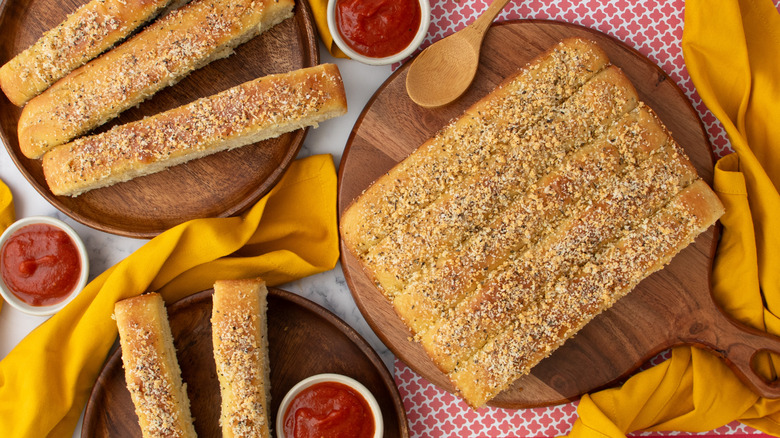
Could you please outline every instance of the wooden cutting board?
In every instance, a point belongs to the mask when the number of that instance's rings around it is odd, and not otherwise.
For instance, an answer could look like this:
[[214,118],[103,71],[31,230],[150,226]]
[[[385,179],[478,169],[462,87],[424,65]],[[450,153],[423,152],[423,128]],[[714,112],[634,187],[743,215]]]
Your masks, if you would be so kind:
[[[739,326],[723,315],[711,299],[709,274],[718,236],[717,229],[713,226],[676,257],[667,268],[649,277],[610,310],[597,317],[572,339],[489,403],[494,406],[518,408],[552,405],[575,399],[585,393],[608,386],[625,377],[654,355],[673,345],[688,344],[707,347],[726,360],[744,380],[762,395],[780,398],[780,387],[767,383],[750,369],[750,361],[756,350],[780,351],[778,340],[760,332]],[[683,93],[659,67],[639,53],[607,35],[575,25],[548,21],[525,20],[500,23],[490,28],[483,46],[480,66],[474,84],[461,99],[440,109],[425,109],[414,104],[404,91],[408,63],[397,70],[374,95],[355,124],[340,165],[338,199],[340,213],[371,183],[507,77],[563,38],[576,36],[594,39],[607,53],[612,63],[623,69],[636,87],[641,99],[654,109],[689,156],[703,178],[711,184],[713,173],[713,156],[705,131],[696,113]],[[453,392],[453,386],[429,359],[419,344],[409,341],[410,334],[388,302],[365,275],[357,261],[342,245],[342,267],[356,303],[375,332],[396,355],[418,373],[441,388]]]

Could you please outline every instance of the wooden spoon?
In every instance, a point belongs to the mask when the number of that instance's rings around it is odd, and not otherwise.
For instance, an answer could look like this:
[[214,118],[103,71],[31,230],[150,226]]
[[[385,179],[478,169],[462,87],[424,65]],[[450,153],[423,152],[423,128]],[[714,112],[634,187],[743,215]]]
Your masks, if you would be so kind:
[[482,15],[467,27],[433,44],[421,52],[412,63],[407,73],[406,84],[407,93],[414,102],[423,107],[439,107],[454,101],[466,91],[475,77],[479,62],[480,50],[484,36],[491,23],[510,0],[495,0]]

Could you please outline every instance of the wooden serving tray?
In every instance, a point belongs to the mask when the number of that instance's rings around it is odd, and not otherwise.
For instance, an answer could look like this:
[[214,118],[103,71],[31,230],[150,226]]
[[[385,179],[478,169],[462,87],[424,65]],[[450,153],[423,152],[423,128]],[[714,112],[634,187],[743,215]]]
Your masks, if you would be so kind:
[[[230,151],[222,152],[150,175],[112,186],[91,191],[74,198],[53,195],[46,184],[39,160],[30,160],[20,153],[16,131],[21,109],[13,105],[0,91],[0,136],[16,166],[39,193],[58,209],[77,221],[101,231],[137,238],[150,238],[171,227],[194,218],[233,216],[250,207],[273,187],[296,156],[308,131],[304,129]],[[216,61],[190,74],[174,86],[165,88],[137,107],[129,109],[112,122],[94,131],[101,132],[113,126],[137,120],[222,91],[258,77],[313,66],[319,63],[318,43],[310,8],[306,0],[296,0],[294,16],[237,48],[230,57]],[[55,26],[87,0],[4,0],[0,7],[0,66],[32,44],[43,32]]]
[[[271,365],[271,417],[274,425],[279,406],[285,394],[297,383],[307,377],[322,373],[336,373],[349,376],[363,383],[374,395],[382,409],[385,437],[409,437],[409,431],[403,404],[391,374],[369,344],[349,326],[326,309],[302,297],[280,289],[269,288],[268,302],[269,358]],[[194,294],[175,303],[168,307],[168,314],[183,379],[186,383],[197,436],[208,437],[222,436],[219,421],[221,400],[213,355],[211,323],[213,289]],[[116,349],[109,357],[94,387],[87,405],[82,430],[82,437],[141,437],[141,432],[130,395],[126,387],[120,349]]]
[[[608,386],[625,377],[654,355],[673,345],[688,344],[707,347],[723,358],[752,387],[763,396],[780,397],[780,387],[766,382],[751,369],[750,360],[757,350],[780,351],[778,339],[761,332],[739,326],[723,315],[712,301],[709,278],[718,232],[713,226],[676,257],[667,268],[649,277],[611,309],[596,318],[558,350],[490,402],[493,406],[519,408],[552,405],[579,398],[582,394]],[[395,72],[375,94],[355,124],[340,165],[338,196],[340,214],[371,183],[507,77],[563,38],[577,36],[595,40],[607,53],[612,63],[623,69],[638,90],[640,98],[656,111],[689,156],[703,178],[711,183],[713,174],[713,155],[702,124],[684,94],[662,70],[641,54],[607,35],[575,25],[548,21],[525,20],[500,23],[490,28],[483,46],[480,65],[475,81],[464,96],[450,105],[437,109],[425,109],[414,104],[404,91],[408,63]],[[356,303],[371,326],[385,344],[416,372],[443,389],[453,392],[452,385],[430,360],[420,345],[409,340],[410,333],[381,293],[366,276],[356,258],[342,245],[342,267]]]

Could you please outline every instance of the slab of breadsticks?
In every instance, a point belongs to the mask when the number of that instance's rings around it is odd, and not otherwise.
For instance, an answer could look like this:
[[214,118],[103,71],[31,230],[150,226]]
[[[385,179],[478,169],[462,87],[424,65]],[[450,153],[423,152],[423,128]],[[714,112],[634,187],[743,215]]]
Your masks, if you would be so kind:
[[475,170],[481,170],[495,150],[525,131],[568,98],[596,73],[604,68],[608,61],[606,54],[599,47],[584,40],[571,39],[539,57],[503,86],[468,109],[461,117],[444,127],[439,134],[431,138],[408,157],[391,169],[387,176],[376,180],[361,196],[361,201],[345,211],[340,226],[344,242],[354,253],[362,255],[379,242],[407,217],[424,208],[437,199],[446,188],[459,184]]
[[[366,189],[344,212],[340,226],[345,246],[360,262],[364,271],[389,301],[416,340],[470,406],[482,406],[554,351],[588,322],[669,261],[723,213],[722,206],[652,110],[639,101],[631,83],[620,70],[601,57],[595,44],[581,39],[564,40],[498,87]],[[530,71],[550,79],[537,83],[536,96],[563,95],[539,106],[539,116],[529,117],[527,102],[523,103]],[[585,66],[588,72],[572,84],[565,79]],[[566,66],[549,68],[557,58]]]

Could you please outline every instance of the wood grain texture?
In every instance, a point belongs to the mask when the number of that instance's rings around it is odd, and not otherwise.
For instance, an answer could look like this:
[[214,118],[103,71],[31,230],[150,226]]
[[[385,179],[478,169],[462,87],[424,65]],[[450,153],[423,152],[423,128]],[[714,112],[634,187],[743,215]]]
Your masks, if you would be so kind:
[[[301,380],[312,375],[323,373],[337,373],[346,375],[363,383],[375,396],[382,410],[386,437],[409,437],[409,431],[403,404],[392,377],[379,357],[365,340],[341,320],[327,310],[295,294],[269,287],[268,303],[269,357],[271,365],[271,418],[274,423],[279,406],[286,392]],[[183,379],[186,383],[196,430],[199,436],[208,437],[222,436],[219,421],[221,399],[214,360],[211,333],[212,289],[188,296],[168,307],[169,319]],[[109,357],[94,387],[86,408],[81,437],[142,437],[130,396],[126,388],[120,350],[115,350]]]
[[[562,347],[489,403],[494,406],[520,408],[551,405],[575,399],[585,393],[611,385],[628,375],[657,353],[673,345],[688,344],[708,347],[724,358],[744,380],[763,395],[780,397],[780,387],[765,381],[754,373],[749,365],[752,355],[761,348],[780,352],[780,343],[776,338],[740,327],[723,315],[711,300],[709,276],[718,233],[713,226],[676,257],[668,267],[648,278],[610,310],[597,317]],[[481,63],[475,81],[463,97],[448,106],[436,109],[420,108],[407,97],[404,85],[409,62],[394,73],[368,103],[351,133],[339,170],[339,209],[340,215],[356,197],[375,180],[507,77],[563,38],[577,36],[594,40],[606,51],[612,63],[621,68],[636,86],[640,98],[655,110],[686,152],[704,180],[711,183],[713,174],[713,156],[704,128],[684,94],[662,70],[642,55],[611,37],[579,26],[551,21],[525,20],[495,24],[488,33],[482,49]],[[416,372],[443,389],[452,392],[453,388],[448,378],[437,369],[419,344],[409,341],[410,334],[389,303],[364,273],[356,258],[342,245],[342,267],[356,303],[373,329],[390,349]]]
[[[54,196],[45,181],[39,160],[30,160],[20,152],[16,131],[21,110],[2,95],[0,99],[0,136],[15,164],[38,192],[58,209],[79,222],[99,230],[130,237],[149,238],[171,227],[191,219],[206,217],[226,217],[240,213],[252,205],[273,187],[298,153],[308,130],[304,129],[230,151],[216,154],[121,184],[96,190],[75,198]],[[116,125],[134,121],[219,92],[257,77],[313,66],[319,63],[319,49],[311,11],[306,0],[297,0],[294,16],[237,48],[230,57],[216,61],[192,73],[177,84],[159,91],[152,99],[124,112],[119,118],[95,131],[102,132]],[[85,0],[5,0],[0,15],[0,64],[4,63],[33,43],[41,34],[63,20],[68,13],[76,9]]]

